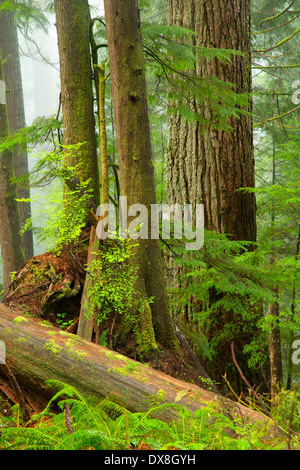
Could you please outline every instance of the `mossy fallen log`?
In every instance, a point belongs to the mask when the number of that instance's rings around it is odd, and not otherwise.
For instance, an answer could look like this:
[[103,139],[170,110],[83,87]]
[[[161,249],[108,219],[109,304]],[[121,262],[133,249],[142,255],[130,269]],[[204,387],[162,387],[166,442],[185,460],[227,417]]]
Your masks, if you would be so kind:
[[[215,405],[221,412],[235,416],[239,416],[248,421],[264,421],[264,416],[257,412],[226,399],[221,396],[192,384],[174,378],[152,368],[128,358],[120,354],[85,340],[75,335],[66,332],[49,323],[27,315],[17,313],[0,304],[0,340],[4,342],[6,347],[6,361],[15,376],[28,403],[35,412],[41,411],[53,394],[53,390],[47,387],[46,380],[58,380],[73,386],[85,396],[107,397],[123,405],[131,411],[146,411],[154,403],[176,403],[186,407],[193,412],[201,407]],[[6,390],[8,382],[3,368],[0,372],[0,389]],[[159,417],[163,419],[173,419],[175,411],[168,407],[163,410],[167,415]]]

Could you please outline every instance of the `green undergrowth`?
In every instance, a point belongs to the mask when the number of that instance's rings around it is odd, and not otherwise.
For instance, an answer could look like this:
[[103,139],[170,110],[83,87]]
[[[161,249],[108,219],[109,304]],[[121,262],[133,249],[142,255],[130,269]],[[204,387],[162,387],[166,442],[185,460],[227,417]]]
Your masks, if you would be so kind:
[[[221,413],[212,406],[201,408],[193,413],[178,404],[155,404],[146,412],[131,412],[107,398],[101,400],[93,397],[87,399],[74,388],[58,381],[51,381],[46,384],[53,387],[57,391],[43,412],[31,418],[30,422],[25,424],[21,422],[19,406],[15,405],[9,418],[1,418],[1,427],[0,448],[8,450],[136,450],[142,449],[151,450],[272,450],[300,449],[300,441],[298,433],[300,429],[300,419],[298,403],[300,398],[298,393],[286,392],[280,395],[274,418],[266,423],[245,424],[240,418],[232,418]],[[169,410],[177,413],[177,417],[170,422],[157,419],[158,414]],[[53,404],[58,408],[58,412],[53,411]]]

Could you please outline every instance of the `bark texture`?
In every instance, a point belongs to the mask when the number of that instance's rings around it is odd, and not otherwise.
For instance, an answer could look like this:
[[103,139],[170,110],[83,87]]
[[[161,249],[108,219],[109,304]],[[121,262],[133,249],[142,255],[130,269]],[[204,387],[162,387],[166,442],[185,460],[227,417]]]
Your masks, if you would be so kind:
[[[19,52],[19,47],[17,27],[14,17],[13,11],[2,11],[0,15],[0,46],[3,58],[6,61],[4,65],[4,79],[8,90],[7,99],[7,108],[10,133],[13,133],[21,129],[26,127],[21,68]],[[15,176],[20,177],[28,173],[28,157],[26,151],[19,152],[17,149],[13,154]],[[22,243],[25,259],[33,258],[34,253],[32,232],[29,230],[22,235]],[[31,212],[30,203],[24,202],[19,202],[20,220],[21,228],[31,216]],[[26,188],[26,183],[17,187],[17,194],[19,199],[30,199],[30,190],[28,186]],[[0,4],[4,3],[4,0],[0,0]]]
[[[18,270],[24,261],[24,256],[20,233],[20,217],[18,205],[16,200],[17,196],[16,185],[11,183],[11,180],[14,176],[13,153],[9,151],[5,151],[0,156],[0,242],[3,265],[3,279],[4,287],[8,286],[11,281],[10,273]],[[0,50],[0,84],[1,88],[0,109],[0,140],[9,136],[9,129],[5,91],[1,52]]]
[[[198,112],[199,122],[189,122],[178,113],[170,117],[169,126],[170,132],[168,170],[168,195],[170,203],[179,203],[204,204],[206,229],[228,235],[233,240],[256,242],[256,206],[255,195],[245,191],[239,191],[240,188],[253,188],[255,184],[254,176],[253,129],[251,115],[242,115],[239,119],[231,116],[227,122],[233,130],[220,130],[212,125],[204,126],[202,120],[213,122],[213,115],[207,102],[200,102],[190,95],[190,105],[192,110]],[[244,52],[242,56],[232,56],[231,63],[222,63],[216,58],[209,60],[201,57],[195,65],[195,73],[199,78],[204,79],[214,76],[223,81],[235,84],[236,94],[251,93],[251,16],[250,1],[232,0],[168,0],[169,24],[188,28],[195,32],[193,45],[202,48],[232,49]],[[229,344],[234,340],[237,350],[237,360],[251,383],[257,385],[262,381],[257,374],[249,371],[246,358],[243,353],[243,347],[253,339],[258,329],[256,322],[260,315],[259,309],[252,312],[245,299],[245,311],[248,311],[247,320],[232,311],[228,312],[221,308],[212,314],[205,324],[203,331],[211,345],[219,335],[223,335],[215,351],[214,360],[204,366],[215,380],[219,380],[221,375],[225,375],[237,393],[243,385],[233,364]],[[222,295],[211,289],[210,300],[211,305],[222,299]],[[251,112],[252,108],[251,99],[246,110]],[[228,324],[233,325],[229,331]]]
[[[236,192],[239,188],[254,187],[254,165],[252,121],[250,116],[242,116],[241,119],[230,118],[228,123],[233,127],[232,131],[213,130],[213,127],[206,129],[200,123],[188,122],[179,114],[170,121],[169,181],[168,179],[169,197],[173,203],[205,203],[205,229],[228,234],[235,240],[256,241],[256,212],[255,195],[244,192]],[[213,75],[226,82],[234,83],[237,93],[249,93],[251,89],[251,22],[250,1],[228,0],[199,1],[191,0],[169,0],[169,24],[183,26],[195,31],[195,45],[201,47],[238,50],[244,52],[244,56],[233,56],[231,64],[224,64],[216,59],[210,60],[201,59],[196,66],[197,76],[205,78]],[[194,101],[192,105],[199,115],[209,119],[211,115],[208,105]],[[251,102],[249,102],[249,111],[251,111]]]
[[[163,263],[158,240],[151,239],[150,233],[151,221],[151,204],[155,204],[155,187],[146,92],[146,86],[144,60],[138,4],[136,0],[130,0],[126,2],[120,0],[104,1],[107,30],[108,48],[110,61],[112,88],[120,175],[121,195],[127,197],[127,208],[135,204],[143,204],[148,210],[148,239],[134,240],[134,244],[138,243],[130,262],[135,265],[137,277],[135,288],[135,309],[139,317],[139,350],[147,355],[156,348],[156,341],[168,348],[176,349],[177,341],[170,314],[165,284]],[[154,300],[150,308],[148,300],[151,296]],[[128,216],[128,224],[133,219]]]
[[[265,418],[257,412],[230,401],[198,386],[178,380],[119,354],[70,334],[30,316],[18,315],[0,304],[0,339],[6,343],[6,360],[7,364],[15,376],[29,406],[36,412],[42,411],[54,391],[46,386],[46,380],[58,380],[75,387],[85,396],[107,397],[134,412],[144,412],[148,410],[154,398],[161,398],[161,403],[174,403],[185,406],[193,412],[212,403],[223,413],[227,415],[243,417],[247,421],[258,421],[265,422]],[[8,379],[2,369],[0,375],[0,389],[14,400],[14,395],[8,386]],[[167,420],[173,419],[176,415],[176,411],[172,408],[167,408],[160,417]]]
[[90,188],[95,204],[99,205],[99,175],[96,144],[94,111],[93,106],[92,70],[91,65],[89,35],[90,21],[89,6],[87,0],[71,0],[67,2],[63,0],[55,0],[54,4],[55,8],[58,43],[60,62],[61,96],[63,119],[63,133],[65,146],[81,143],[83,144],[76,153],[66,149],[65,156],[65,166],[77,166],[77,173],[81,181],[86,181],[90,179]]

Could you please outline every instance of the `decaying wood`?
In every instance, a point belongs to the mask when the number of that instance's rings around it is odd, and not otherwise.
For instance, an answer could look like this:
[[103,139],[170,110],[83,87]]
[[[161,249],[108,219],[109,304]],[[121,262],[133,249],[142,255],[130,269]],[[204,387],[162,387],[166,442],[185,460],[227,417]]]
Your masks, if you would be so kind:
[[16,396],[22,412],[24,416],[25,420],[29,420],[31,416],[32,413],[23,393],[18,383],[14,374],[10,368],[7,364],[1,364],[1,368],[8,380],[10,385]]
[[[155,400],[161,403],[173,403],[184,406],[193,412],[202,407],[213,404],[219,407],[224,413],[237,414],[246,420],[257,421],[264,421],[264,416],[254,411],[230,401],[212,392],[171,377],[146,365],[139,363],[117,353],[68,333],[50,324],[31,316],[19,315],[0,304],[0,340],[5,341],[7,363],[14,374],[26,398],[29,403],[35,402],[37,411],[46,405],[53,392],[46,384],[46,380],[57,380],[75,387],[85,396],[107,397],[123,405],[131,411],[146,411]],[[173,407],[166,407],[162,418],[169,419],[176,416]],[[0,383],[5,383],[5,378],[0,372]]]

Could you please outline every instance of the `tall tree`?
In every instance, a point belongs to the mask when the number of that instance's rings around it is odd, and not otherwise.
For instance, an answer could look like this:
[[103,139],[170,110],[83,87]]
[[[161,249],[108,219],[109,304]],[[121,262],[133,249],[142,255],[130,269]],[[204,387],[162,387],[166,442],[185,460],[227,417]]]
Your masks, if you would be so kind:
[[54,0],[56,20],[60,65],[61,89],[61,97],[63,120],[63,142],[65,146],[82,144],[75,153],[68,149],[65,150],[65,166],[77,167],[77,174],[83,182],[90,180],[89,187],[95,204],[99,204],[99,172],[98,167],[94,112],[94,102],[92,82],[92,74],[90,50],[90,17],[88,0],[71,0],[67,2],[63,0]]
[[[11,181],[14,176],[13,154],[9,151],[4,151],[0,156],[0,242],[3,265],[3,279],[4,287],[8,286],[11,280],[10,276],[11,272],[17,271],[24,261],[24,255],[22,247],[20,232],[20,217],[17,199],[16,185]],[[6,138],[9,134],[9,129],[6,98],[6,88],[4,80],[1,51],[0,52],[0,140]]]
[[[120,174],[121,194],[127,198],[128,207],[137,204],[143,204],[147,209],[150,222],[148,226],[149,239],[134,240],[133,254],[128,261],[134,264],[137,275],[134,288],[134,316],[138,315],[138,351],[141,356],[147,356],[157,349],[157,342],[173,350],[177,350],[177,341],[170,314],[164,277],[163,262],[158,239],[151,239],[150,229],[151,225],[151,204],[155,204],[155,190],[154,173],[151,152],[151,144],[146,91],[145,69],[143,51],[140,20],[137,0],[106,0],[104,1],[114,109]],[[153,299],[150,309],[149,298]]]
[[[217,130],[213,127],[206,129],[199,123],[189,123],[179,115],[170,119],[169,184],[171,200],[180,204],[190,201],[204,202],[205,206],[205,224],[207,229],[229,234],[233,239],[256,241],[255,196],[246,192],[236,192],[239,188],[254,187],[253,133],[251,116],[243,116],[239,119],[230,118],[228,124],[232,127],[231,131]],[[200,48],[230,49],[244,52],[243,56],[233,56],[230,63],[222,63],[217,59],[200,58],[199,63],[195,65],[198,76],[204,78],[211,76],[216,76],[225,82],[233,83],[238,94],[251,93],[251,20],[250,1],[243,2],[239,1],[233,2],[227,0],[210,2],[189,0],[169,0],[169,24],[183,26],[195,31],[195,45]],[[194,101],[193,105],[200,117],[209,117],[210,113],[209,107]],[[180,185],[175,175],[180,175]],[[248,110],[252,108],[250,100]]]
[[[2,10],[0,13],[0,46],[5,63],[4,68],[4,79],[8,90],[7,99],[7,107],[10,132],[13,133],[26,127],[23,93],[21,67],[19,51],[18,31],[13,11]],[[14,162],[15,176],[20,177],[28,173],[28,158],[26,149],[19,153],[16,149],[14,152]],[[26,259],[32,258],[34,253],[33,246],[33,239],[32,232],[29,230],[22,235],[22,242],[24,254]],[[21,227],[31,216],[31,210],[30,203],[26,202],[19,202],[20,217]],[[28,182],[25,181],[22,185],[18,185],[17,192],[19,199],[30,199],[30,190],[28,186]],[[4,0],[0,0],[0,5],[4,3]]]
[[[205,208],[205,229],[229,235],[232,240],[256,241],[256,205],[254,193],[238,190],[246,187],[254,188],[254,177],[253,129],[251,115],[246,113],[238,117],[230,117],[227,122],[231,129],[219,129],[213,122],[213,116],[208,105],[190,96],[190,107],[197,112],[199,119],[192,122],[188,121],[179,113],[170,116],[169,125],[170,134],[169,147],[169,170],[168,177],[169,199],[170,203],[203,203]],[[195,65],[196,76],[204,79],[214,76],[223,81],[234,84],[236,93],[243,94],[251,92],[251,21],[250,0],[245,1],[215,0],[208,2],[204,0],[168,0],[169,24],[182,26],[195,32],[193,46],[197,48],[215,48],[242,51],[243,55],[234,55],[230,62],[222,62],[216,58],[208,58],[201,57]],[[238,349],[236,356],[246,375],[251,376],[243,352],[243,346],[252,340],[255,329],[255,315],[249,314],[249,325],[243,324],[243,320],[232,311],[227,312],[217,308],[203,329],[210,343],[215,340],[220,333],[223,338],[216,347],[212,362],[206,366],[213,378],[218,379],[222,370],[233,386],[239,388],[239,378],[231,357],[230,344],[233,339]],[[212,290],[210,303],[215,305],[222,297]],[[202,123],[211,119],[213,125],[204,127]],[[251,113],[252,105],[251,99],[245,111]],[[228,331],[228,323],[236,326]],[[223,331],[229,332],[225,339]]]

